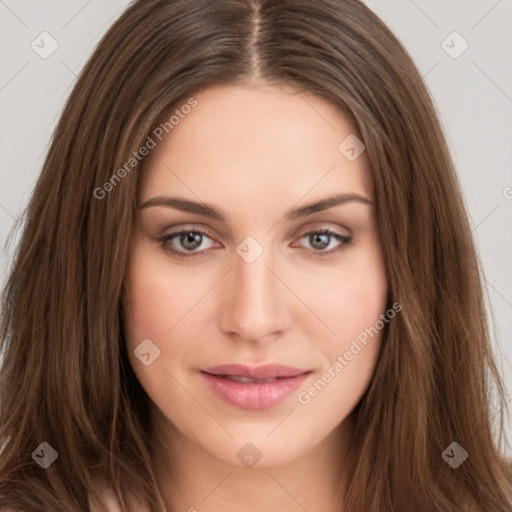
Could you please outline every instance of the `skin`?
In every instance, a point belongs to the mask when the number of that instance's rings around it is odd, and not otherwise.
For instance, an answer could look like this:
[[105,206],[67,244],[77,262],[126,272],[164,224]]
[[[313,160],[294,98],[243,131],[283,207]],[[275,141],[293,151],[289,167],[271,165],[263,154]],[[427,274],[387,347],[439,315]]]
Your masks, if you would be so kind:
[[[291,221],[283,217],[289,210],[341,193],[358,194],[374,202],[373,186],[365,152],[351,162],[337,148],[354,129],[336,108],[318,97],[256,82],[244,85],[217,86],[194,95],[199,104],[146,156],[141,179],[139,205],[157,196],[175,196],[212,205],[227,217],[225,222],[163,206],[141,208],[133,238],[127,277],[126,324],[128,351],[135,374],[151,399],[155,441],[155,471],[169,510],[209,512],[279,510],[285,512],[309,510],[335,511],[336,493],[344,494],[347,481],[342,462],[352,438],[355,418],[351,413],[364,394],[373,375],[381,343],[381,331],[307,404],[299,403],[298,392],[307,391],[350,346],[359,333],[376,322],[385,311],[388,286],[373,204],[353,201]],[[274,362],[312,371],[297,393],[272,408],[254,411],[229,406],[210,390],[197,370],[225,363],[243,363],[256,366]],[[202,229],[208,233],[187,258],[174,257],[168,248],[187,253],[178,235],[164,244],[159,239],[183,229]],[[324,228],[354,239],[339,252],[321,255],[341,245],[335,237],[327,238],[323,248],[306,234]],[[249,264],[235,250],[247,236],[253,236],[264,252]],[[150,339],[161,354],[147,367],[133,353],[143,339]],[[262,458],[250,469],[236,455],[247,442],[255,444]]]

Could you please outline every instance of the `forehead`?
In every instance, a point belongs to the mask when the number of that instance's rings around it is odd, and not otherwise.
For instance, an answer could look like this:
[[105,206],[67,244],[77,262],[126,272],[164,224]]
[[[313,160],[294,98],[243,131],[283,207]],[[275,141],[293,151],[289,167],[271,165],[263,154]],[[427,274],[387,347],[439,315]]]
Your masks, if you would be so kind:
[[[205,89],[194,95],[197,105],[192,109],[184,109],[179,118],[175,115],[173,125],[156,144],[144,161],[140,193],[142,202],[155,195],[173,192],[182,192],[190,197],[191,193],[204,200],[229,201],[242,197],[274,196],[282,201],[288,196],[287,203],[294,202],[307,194],[310,199],[336,191],[342,193],[361,193],[372,197],[372,182],[364,152],[353,162],[340,150],[340,144],[349,137],[354,137],[354,129],[345,117],[334,106],[317,96],[297,92],[292,89],[263,86],[226,85]],[[168,121],[175,111],[180,109],[179,105],[162,117],[162,123]]]

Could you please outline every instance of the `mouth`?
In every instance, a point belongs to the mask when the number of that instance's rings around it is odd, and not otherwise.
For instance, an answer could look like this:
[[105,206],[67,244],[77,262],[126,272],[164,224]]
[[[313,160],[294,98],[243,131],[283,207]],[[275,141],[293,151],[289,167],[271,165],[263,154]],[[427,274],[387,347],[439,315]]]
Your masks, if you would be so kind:
[[275,382],[279,379],[287,378],[285,377],[277,377],[265,379],[254,379],[247,377],[236,375],[222,375],[208,374],[215,377],[222,378],[236,382],[249,383],[260,383]]
[[255,410],[268,409],[285,400],[298,388],[311,372],[310,370],[303,370],[282,365],[270,364],[258,367],[253,367],[242,365],[224,365],[205,369],[200,371],[201,376],[205,379],[212,391],[227,404],[244,409]]
[[203,372],[218,376],[231,377],[243,377],[255,380],[265,380],[277,378],[287,378],[301,375],[309,371],[293,367],[277,364],[267,364],[255,367],[241,364],[227,364],[208,368],[202,370]]

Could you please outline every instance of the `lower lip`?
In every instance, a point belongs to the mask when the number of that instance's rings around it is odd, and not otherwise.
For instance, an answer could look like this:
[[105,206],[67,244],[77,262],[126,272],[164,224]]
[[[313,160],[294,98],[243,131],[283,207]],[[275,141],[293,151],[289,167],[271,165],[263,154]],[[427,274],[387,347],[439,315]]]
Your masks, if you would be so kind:
[[263,383],[243,383],[230,380],[203,372],[200,372],[215,393],[226,402],[231,405],[243,409],[258,410],[270,408],[284,400],[297,390],[304,380],[306,379],[310,372],[305,373],[294,377],[280,378],[273,382]]

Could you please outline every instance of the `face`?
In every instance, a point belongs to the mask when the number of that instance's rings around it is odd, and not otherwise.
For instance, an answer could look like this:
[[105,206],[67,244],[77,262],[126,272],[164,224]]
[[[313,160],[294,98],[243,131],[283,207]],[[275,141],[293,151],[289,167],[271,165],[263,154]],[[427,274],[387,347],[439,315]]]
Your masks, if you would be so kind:
[[[373,185],[364,151],[357,157],[353,126],[332,106],[320,98],[270,86],[221,86],[207,89],[194,96],[198,104],[187,112],[145,159],[141,179],[138,223],[132,240],[125,305],[128,354],[136,376],[152,401],[155,421],[164,429],[221,461],[236,466],[248,465],[244,455],[261,457],[257,467],[276,467],[303,455],[338,433],[367,389],[377,361],[386,310],[387,281],[375,215]],[[341,202],[321,203],[335,196],[341,197]]]

